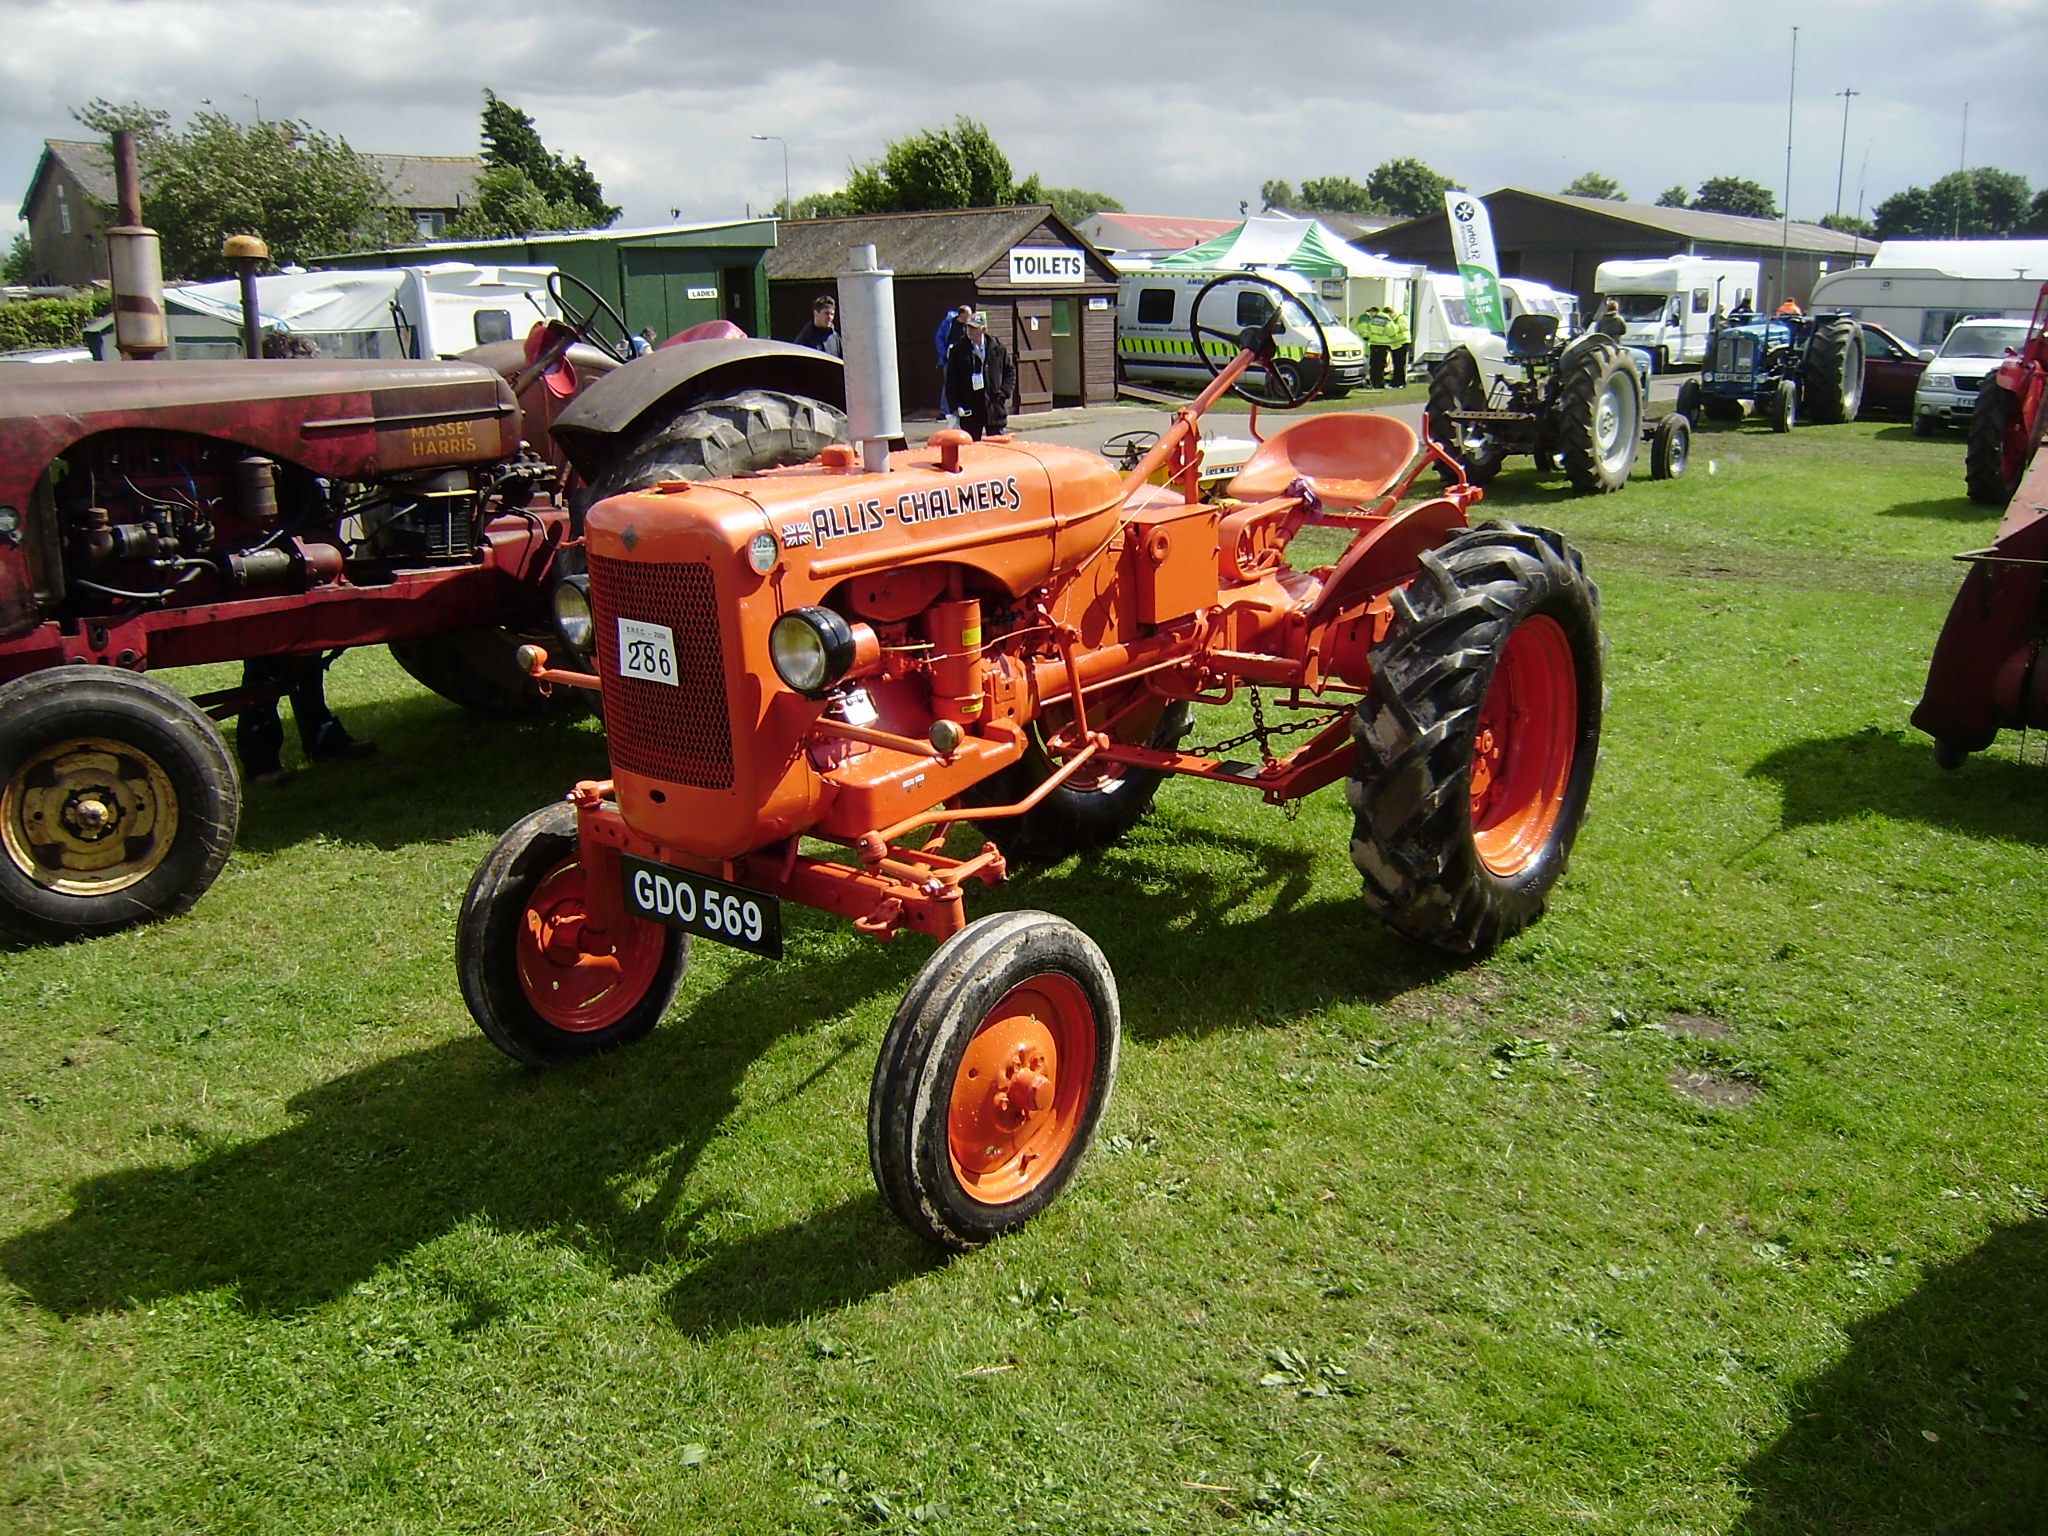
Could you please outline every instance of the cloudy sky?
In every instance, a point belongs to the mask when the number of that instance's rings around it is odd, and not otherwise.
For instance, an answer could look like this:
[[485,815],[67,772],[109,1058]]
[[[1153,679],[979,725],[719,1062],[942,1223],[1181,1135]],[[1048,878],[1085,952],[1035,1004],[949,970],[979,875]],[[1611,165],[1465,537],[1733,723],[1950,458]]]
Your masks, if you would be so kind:
[[528,111],[551,149],[585,156],[630,224],[717,220],[770,206],[783,192],[783,141],[796,196],[842,186],[849,163],[877,156],[888,140],[968,114],[987,124],[1021,176],[1106,192],[1135,211],[1228,217],[1268,179],[1365,174],[1388,157],[1414,155],[1479,192],[1507,185],[1554,191],[1587,169],[1608,173],[1638,202],[1718,174],[1749,177],[1784,197],[1790,96],[1793,212],[1811,218],[1833,210],[1842,166],[1844,212],[1953,171],[1962,155],[2048,185],[2048,0],[1271,0],[1009,0],[1005,3],[593,0],[454,4],[450,0],[0,0],[0,240],[10,239],[43,139],[85,137],[69,111],[96,96],[163,106],[180,122],[204,101],[237,117],[300,118],[364,151],[475,154],[483,87]]

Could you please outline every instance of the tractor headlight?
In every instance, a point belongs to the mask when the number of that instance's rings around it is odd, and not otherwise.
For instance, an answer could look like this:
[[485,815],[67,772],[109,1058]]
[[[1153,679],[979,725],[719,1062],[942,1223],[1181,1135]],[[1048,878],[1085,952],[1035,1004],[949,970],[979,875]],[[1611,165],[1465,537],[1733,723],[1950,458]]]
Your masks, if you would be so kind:
[[563,577],[555,585],[552,596],[555,627],[568,649],[580,657],[589,657],[592,653],[594,637],[594,621],[590,602],[587,576],[581,573]]
[[792,610],[776,620],[769,633],[770,660],[779,678],[795,692],[813,698],[822,697],[848,674],[856,659],[856,642],[852,626],[837,611],[813,606]]

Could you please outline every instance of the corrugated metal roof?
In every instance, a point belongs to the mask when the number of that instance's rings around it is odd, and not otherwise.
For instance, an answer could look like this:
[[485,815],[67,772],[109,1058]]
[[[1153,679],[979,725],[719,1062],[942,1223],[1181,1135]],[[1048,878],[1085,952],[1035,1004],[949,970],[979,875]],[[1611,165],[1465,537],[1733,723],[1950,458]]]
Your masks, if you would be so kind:
[[846,266],[849,247],[874,244],[879,263],[899,277],[978,277],[1048,218],[1064,231],[1066,225],[1044,204],[991,209],[947,210],[809,220],[785,220],[780,223],[776,248],[768,253],[766,264],[769,279],[829,282]]
[[1508,188],[1489,194],[1488,199],[1510,195],[1551,202],[1641,226],[1662,230],[1684,239],[1775,248],[1787,243],[1791,249],[1827,254],[1860,252],[1870,241],[1814,224],[1795,220],[1786,225],[1777,220]]
[[1157,251],[1186,249],[1224,235],[1242,223],[1243,219],[1216,219],[1103,212],[1091,216],[1079,226],[1079,231],[1100,249],[1111,251]]

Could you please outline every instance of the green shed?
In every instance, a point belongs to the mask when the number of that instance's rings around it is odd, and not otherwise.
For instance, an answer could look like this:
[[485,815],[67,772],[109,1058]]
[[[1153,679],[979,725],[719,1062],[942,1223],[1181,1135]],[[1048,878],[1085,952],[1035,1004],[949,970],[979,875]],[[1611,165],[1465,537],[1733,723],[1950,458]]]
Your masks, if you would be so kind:
[[585,283],[620,311],[631,331],[649,328],[661,339],[701,322],[723,318],[756,336],[768,336],[769,294],[765,258],[777,241],[776,220],[760,219],[726,223],[538,234],[515,238],[468,242],[440,242],[324,257],[321,266],[351,269],[380,268],[455,261],[486,265],[550,265]]

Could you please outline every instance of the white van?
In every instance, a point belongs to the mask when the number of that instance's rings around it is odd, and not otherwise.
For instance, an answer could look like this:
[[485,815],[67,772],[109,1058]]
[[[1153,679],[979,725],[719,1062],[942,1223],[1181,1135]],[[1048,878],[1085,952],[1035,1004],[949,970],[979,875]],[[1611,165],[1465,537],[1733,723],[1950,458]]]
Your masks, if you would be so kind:
[[[1414,362],[1430,368],[1459,346],[1467,347],[1489,374],[1505,369],[1505,337],[1473,322],[1469,311],[1462,278],[1456,274],[1428,273],[1413,285],[1416,309],[1411,319]],[[1522,313],[1552,314],[1559,319],[1558,340],[1566,340],[1580,329],[1576,295],[1525,278],[1500,278],[1500,286],[1508,324]]]
[[[1240,279],[1220,286],[1203,305],[1202,324],[1229,335],[1267,322],[1273,301],[1269,291],[1246,278],[1260,278],[1279,285],[1302,304],[1321,326],[1329,348],[1329,369],[1321,392],[1324,398],[1340,398],[1366,381],[1366,350],[1362,341],[1328,310],[1311,282],[1289,269],[1273,267],[1227,270],[1160,268],[1119,264],[1118,360],[1126,377],[1134,381],[1206,386],[1212,374],[1195,354],[1190,328],[1190,309],[1202,290],[1217,279]],[[1314,332],[1296,323],[1290,307],[1286,327],[1278,334],[1277,370],[1305,380],[1315,369],[1305,361],[1315,345]],[[1209,338],[1206,349],[1219,366],[1233,354],[1220,338]]]
[[1740,306],[1738,301],[1753,307],[1761,277],[1760,263],[1680,255],[1665,259],[1604,261],[1597,267],[1595,278],[1597,316],[1611,299],[1616,304],[1627,328],[1622,344],[1649,352],[1655,371],[1662,372],[1677,364],[1704,364],[1716,318]]

